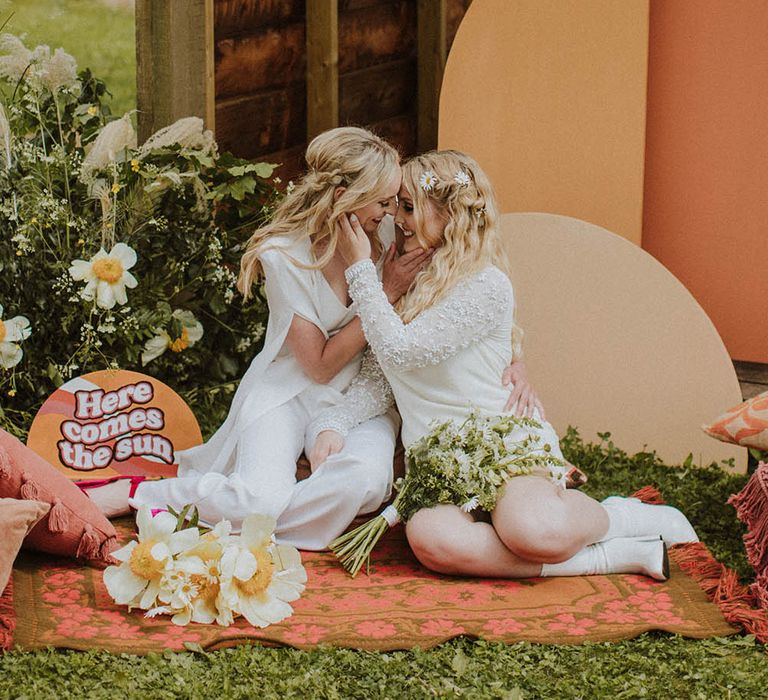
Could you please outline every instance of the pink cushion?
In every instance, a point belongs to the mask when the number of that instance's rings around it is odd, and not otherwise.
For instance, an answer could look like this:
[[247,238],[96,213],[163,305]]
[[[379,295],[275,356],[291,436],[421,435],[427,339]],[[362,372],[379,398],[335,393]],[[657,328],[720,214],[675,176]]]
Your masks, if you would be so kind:
[[113,526],[86,495],[72,482],[53,466],[6,431],[0,430],[0,498],[24,499],[50,503],[51,511],[36,524],[24,540],[23,547],[58,555],[80,557],[99,562],[110,563],[110,554],[117,545],[116,532]]
[[7,498],[0,498],[0,542],[0,590],[4,589],[9,579],[16,556],[26,535],[50,509],[50,504],[33,500],[23,500]]
[[721,441],[768,451],[768,392],[764,392],[728,410],[717,418],[709,425],[702,426],[704,431],[709,435]]

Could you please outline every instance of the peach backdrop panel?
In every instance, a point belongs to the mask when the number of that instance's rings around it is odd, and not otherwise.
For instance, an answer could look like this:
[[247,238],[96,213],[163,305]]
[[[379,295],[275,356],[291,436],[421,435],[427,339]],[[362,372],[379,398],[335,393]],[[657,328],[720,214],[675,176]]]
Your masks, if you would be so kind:
[[650,15],[649,86],[643,246],[679,277],[713,319],[733,359],[767,363],[768,359],[768,83],[768,2],[757,0],[653,0]]
[[525,333],[524,352],[531,379],[541,396],[549,419],[562,436],[568,424],[577,427],[584,439],[595,442],[597,432],[610,431],[615,444],[630,453],[654,449],[667,464],[681,464],[691,452],[697,465],[734,458],[736,472],[746,471],[747,449],[713,440],[700,427],[741,401],[740,385],[725,347],[714,326],[695,299],[668,270],[643,249],[600,227],[569,217],[534,212],[502,215],[502,238],[510,260],[518,309],[517,318]]
[[601,225],[638,244],[641,239],[648,38],[648,0],[474,0],[461,24],[447,60],[440,101],[439,147],[464,149],[478,159],[496,186],[502,211],[547,211],[577,217]]

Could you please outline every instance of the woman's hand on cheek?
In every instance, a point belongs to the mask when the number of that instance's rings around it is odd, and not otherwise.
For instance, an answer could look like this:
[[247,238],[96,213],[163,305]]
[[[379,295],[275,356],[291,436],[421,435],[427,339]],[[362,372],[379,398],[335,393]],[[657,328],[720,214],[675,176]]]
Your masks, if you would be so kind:
[[390,303],[394,303],[409,290],[418,272],[428,265],[433,253],[432,249],[425,250],[418,248],[399,256],[396,255],[396,248],[393,242],[385,257],[383,272],[383,287]]
[[369,238],[361,226],[355,214],[342,214],[338,224],[339,228],[338,249],[348,267],[360,261],[371,257],[371,246]]

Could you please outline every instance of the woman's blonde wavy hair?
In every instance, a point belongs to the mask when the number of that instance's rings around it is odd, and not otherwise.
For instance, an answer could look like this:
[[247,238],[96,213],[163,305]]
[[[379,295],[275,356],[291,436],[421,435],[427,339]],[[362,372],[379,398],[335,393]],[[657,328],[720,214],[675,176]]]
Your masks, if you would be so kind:
[[[435,251],[429,265],[418,274],[409,292],[400,299],[395,307],[406,324],[437,302],[462,279],[493,263],[508,274],[507,258],[501,248],[498,229],[498,211],[494,191],[486,175],[474,159],[459,151],[447,150],[429,152],[412,158],[403,165],[403,185],[411,195],[414,208],[413,214],[416,224],[415,235],[424,248],[429,244],[419,236],[426,219],[437,215],[446,220],[442,243]],[[522,331],[513,321],[512,344],[513,358],[522,356]],[[424,173],[431,173],[434,181],[427,190],[423,185]]]
[[[380,199],[385,188],[395,176],[399,167],[399,155],[391,145],[369,131],[358,127],[339,127],[320,134],[311,141],[306,152],[307,171],[276,209],[270,222],[256,230],[249,240],[242,258],[237,287],[247,300],[250,296],[252,287],[262,272],[259,256],[271,238],[286,233],[299,239],[306,237],[310,239],[316,261],[310,268],[320,268],[326,265],[334,255],[338,237],[336,223],[341,215],[364,207]],[[335,193],[337,187],[345,187],[343,193],[336,200]],[[375,244],[381,252],[381,243],[374,240]]]

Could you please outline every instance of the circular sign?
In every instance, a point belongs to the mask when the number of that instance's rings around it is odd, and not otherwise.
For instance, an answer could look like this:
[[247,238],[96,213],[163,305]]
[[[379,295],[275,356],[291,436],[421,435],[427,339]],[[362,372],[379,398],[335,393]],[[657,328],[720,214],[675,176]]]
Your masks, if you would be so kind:
[[169,387],[151,376],[124,370],[105,370],[87,374],[69,381],[56,390],[44,403],[32,423],[27,442],[28,446],[72,479],[99,479],[122,475],[175,476],[178,462],[177,452],[200,444],[202,440],[200,429],[190,407]]

